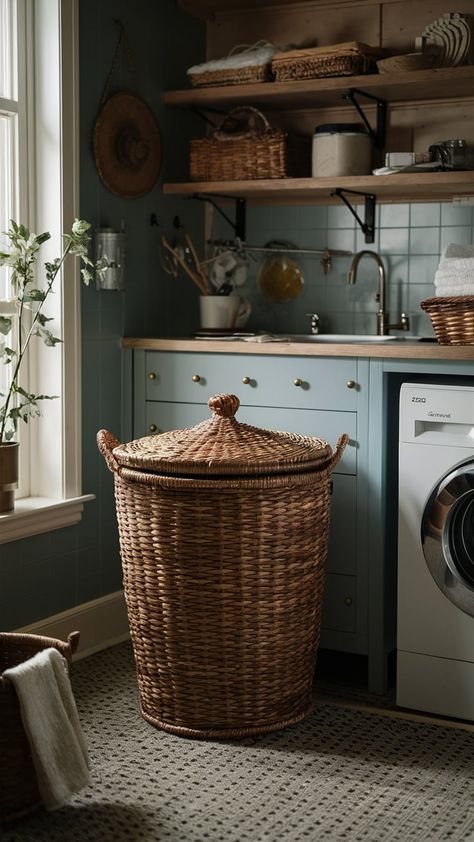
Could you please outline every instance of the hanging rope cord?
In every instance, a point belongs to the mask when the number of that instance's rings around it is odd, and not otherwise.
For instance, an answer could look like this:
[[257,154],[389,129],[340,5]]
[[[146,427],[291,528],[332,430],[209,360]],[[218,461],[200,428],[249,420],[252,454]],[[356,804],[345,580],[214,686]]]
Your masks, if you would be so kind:
[[118,35],[110,69],[106,79],[100,103],[99,110],[100,110],[108,98],[112,79],[117,63],[121,49],[124,52],[128,60],[128,69],[133,80],[135,80],[136,70],[134,56],[122,22],[118,18],[114,22],[118,30]]

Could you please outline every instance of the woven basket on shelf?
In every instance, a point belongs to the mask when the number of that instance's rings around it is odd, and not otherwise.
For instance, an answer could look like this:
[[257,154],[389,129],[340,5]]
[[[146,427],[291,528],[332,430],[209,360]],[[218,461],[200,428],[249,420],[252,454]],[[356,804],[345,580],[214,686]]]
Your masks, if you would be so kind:
[[429,315],[439,343],[445,345],[474,345],[474,296],[454,296],[450,297],[435,297],[425,300],[420,303],[421,308]]
[[[191,68],[186,72],[193,87],[224,86],[246,84],[271,81],[273,77],[271,66],[271,58],[275,48],[266,41],[259,41],[252,45],[237,45],[233,47],[226,59],[215,62],[208,62]],[[236,57],[240,66],[234,66]],[[261,56],[261,63],[254,62]],[[214,67],[217,63],[220,67]]]
[[79,632],[73,632],[68,637],[67,642],[38,635],[10,633],[0,633],[0,824],[30,814],[42,805],[29,745],[22,723],[19,702],[13,684],[1,675],[5,670],[18,665],[46,648],[53,647],[70,663],[79,641]]
[[311,139],[288,133],[278,128],[272,128],[264,115],[253,107],[242,106],[231,110],[210,137],[191,140],[190,153],[190,173],[192,181],[227,181],[311,176]]
[[385,51],[360,42],[348,42],[327,47],[319,47],[279,52],[274,55],[272,61],[272,68],[276,81],[287,81],[328,77],[362,75],[377,71],[376,60],[386,54]]
[[218,395],[208,401],[215,416],[195,427],[146,437],[123,446],[106,430],[98,433],[98,445],[115,477],[115,493],[126,601],[137,670],[142,715],[153,725],[180,735],[205,738],[236,737],[276,730],[304,718],[311,711],[311,692],[319,635],[328,538],[331,473],[347,443],[347,435],[341,437],[335,451],[321,439],[260,429],[235,421],[234,414],[240,403],[235,395]]

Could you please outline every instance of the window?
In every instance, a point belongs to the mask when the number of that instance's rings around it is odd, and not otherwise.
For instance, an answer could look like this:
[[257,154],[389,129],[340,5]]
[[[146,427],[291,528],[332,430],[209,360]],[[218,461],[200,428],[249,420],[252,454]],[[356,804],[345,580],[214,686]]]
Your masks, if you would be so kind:
[[[41,260],[55,258],[61,251],[61,235],[79,214],[78,191],[78,0],[0,0],[0,228],[4,231],[10,218],[21,219],[35,232],[50,231],[51,239],[42,249]],[[41,418],[21,427],[20,455],[21,491],[13,513],[0,516],[0,542],[78,522],[86,497],[81,496],[80,405],[80,295],[78,267],[72,260],[55,286],[56,294],[48,302],[48,315],[54,318],[51,328],[64,342],[53,350],[36,342],[29,359],[28,384],[32,391],[60,396],[59,400],[43,402]],[[8,280],[4,274],[0,280],[0,298],[8,297]]]

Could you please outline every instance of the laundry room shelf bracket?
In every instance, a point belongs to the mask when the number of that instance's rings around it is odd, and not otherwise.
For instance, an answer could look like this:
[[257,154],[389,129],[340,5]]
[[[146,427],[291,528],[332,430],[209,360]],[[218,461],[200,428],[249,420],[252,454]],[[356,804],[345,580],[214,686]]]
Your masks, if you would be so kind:
[[199,193],[195,193],[190,197],[193,199],[207,202],[211,204],[215,209],[233,229],[236,238],[244,242],[246,237],[246,199],[241,197],[219,194],[219,198],[226,200],[232,200],[235,204],[235,216],[234,221],[227,215],[216,201],[215,197],[211,194]]
[[[365,243],[374,243],[375,227],[375,216],[376,198],[374,194],[358,191],[340,188],[336,188],[329,196],[340,198],[355,218],[358,224],[365,236]],[[362,220],[355,209],[346,197],[345,193],[360,195],[365,197],[365,218]]]
[[[379,149],[384,149],[386,137],[387,109],[387,104],[385,100],[355,88],[349,88],[343,95],[343,99],[347,100],[354,106],[364,123],[374,142],[375,146]],[[374,130],[356,97],[362,96],[376,103],[376,129]]]

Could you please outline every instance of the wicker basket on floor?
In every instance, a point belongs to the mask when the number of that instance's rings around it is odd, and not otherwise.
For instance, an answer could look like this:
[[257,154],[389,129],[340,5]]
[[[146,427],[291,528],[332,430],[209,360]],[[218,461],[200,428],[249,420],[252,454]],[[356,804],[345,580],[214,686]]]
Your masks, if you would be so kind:
[[127,607],[137,670],[142,714],[151,724],[179,735],[204,738],[237,737],[278,730],[305,717],[311,709],[311,689],[319,637],[329,526],[330,474],[346,446],[347,436],[342,436],[335,451],[322,439],[269,431],[238,423],[233,416],[240,403],[235,395],[219,395],[209,400],[215,416],[195,427],[148,437],[123,445],[104,430],[98,433],[98,445],[115,477],[115,494]]
[[425,300],[420,303],[421,308],[429,315],[439,343],[445,345],[474,345],[474,296],[454,296],[450,297],[435,297]]
[[272,61],[272,70],[276,81],[288,81],[329,77],[360,75],[377,72],[376,61],[387,52],[360,42],[347,42],[326,47],[318,47],[279,52],[274,55]]
[[68,637],[67,642],[38,635],[10,633],[0,633],[0,824],[11,821],[31,813],[42,805],[29,745],[22,723],[19,702],[13,684],[1,675],[5,670],[18,665],[46,648],[55,647],[70,663],[79,641],[79,632],[73,632]]
[[309,177],[311,173],[311,139],[288,133],[278,128],[272,128],[264,115],[253,107],[242,106],[231,110],[211,136],[191,140],[190,151],[190,173],[192,181],[224,181],[283,178],[288,177]]

